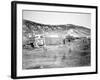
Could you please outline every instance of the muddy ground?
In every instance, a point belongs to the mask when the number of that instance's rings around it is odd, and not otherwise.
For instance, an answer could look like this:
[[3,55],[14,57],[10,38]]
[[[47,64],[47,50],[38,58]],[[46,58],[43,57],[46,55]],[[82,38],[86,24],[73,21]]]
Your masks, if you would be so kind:
[[90,49],[85,50],[81,50],[77,43],[75,41],[74,43],[70,43],[63,45],[49,45],[45,47],[37,48],[29,50],[25,49],[23,49],[22,64],[22,68],[25,69],[35,69],[50,68],[56,68],[71,67],[77,67],[86,66],[90,66],[91,64],[90,65],[90,60],[91,54]]

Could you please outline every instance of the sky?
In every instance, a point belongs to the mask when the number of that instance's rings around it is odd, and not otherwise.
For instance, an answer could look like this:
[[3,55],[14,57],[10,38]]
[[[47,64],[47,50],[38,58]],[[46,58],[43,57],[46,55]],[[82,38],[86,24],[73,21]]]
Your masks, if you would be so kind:
[[63,24],[71,24],[78,25],[90,28],[91,26],[91,14],[87,13],[78,13],[64,12],[57,12],[47,11],[49,12],[45,11],[36,11],[32,10],[34,11],[24,10],[23,13],[23,19],[29,20],[32,21],[39,23],[46,24],[56,25]]

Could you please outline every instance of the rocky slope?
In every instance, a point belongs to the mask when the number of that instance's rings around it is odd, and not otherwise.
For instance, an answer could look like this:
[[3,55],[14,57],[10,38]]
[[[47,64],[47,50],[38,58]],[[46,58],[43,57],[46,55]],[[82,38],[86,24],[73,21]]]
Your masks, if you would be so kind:
[[62,25],[58,24],[60,25],[48,25],[50,24],[46,25],[48,24],[43,24],[31,21],[27,20],[23,20],[23,27],[24,27],[28,28],[23,30],[25,31],[26,29],[28,33],[29,31],[29,33],[32,32],[36,33],[40,33],[40,34],[44,32],[49,32],[53,31],[54,33],[54,31],[58,32],[62,32],[66,34],[66,35],[70,35],[74,37],[90,37],[90,31],[92,31],[88,28],[81,26],[70,24],[66,24]]

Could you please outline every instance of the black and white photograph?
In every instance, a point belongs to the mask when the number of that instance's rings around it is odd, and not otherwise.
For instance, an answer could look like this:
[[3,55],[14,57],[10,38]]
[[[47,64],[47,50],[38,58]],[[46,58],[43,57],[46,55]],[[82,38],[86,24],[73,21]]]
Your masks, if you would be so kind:
[[23,10],[23,16],[22,35],[23,38],[22,43],[22,64],[23,64],[22,67],[24,69],[34,69],[53,68],[58,68],[71,67],[90,66],[91,64],[91,14],[85,13],[78,13],[64,12],[66,13],[60,12],[53,12],[47,11],[49,12],[43,11],[33,11]]
[[20,2],[12,2],[12,53],[12,78],[28,78],[33,77],[31,78],[37,77],[56,76],[86,74],[93,74],[97,73],[97,32],[97,7],[95,6],[78,5],[56,4],[48,3]]

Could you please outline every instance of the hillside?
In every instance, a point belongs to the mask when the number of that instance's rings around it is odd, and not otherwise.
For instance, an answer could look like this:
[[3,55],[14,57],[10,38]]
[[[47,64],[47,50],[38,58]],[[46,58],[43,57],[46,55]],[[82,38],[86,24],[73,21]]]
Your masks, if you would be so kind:
[[92,31],[88,28],[81,26],[70,24],[66,24],[62,25],[58,24],[60,25],[55,25],[47,24],[49,25],[45,24],[39,23],[27,20],[23,20],[23,25],[25,25],[28,29],[28,31],[32,32],[30,31],[37,33],[49,32],[53,31],[51,32],[59,32],[63,33],[67,35],[70,35],[74,37],[90,37],[90,31]]

